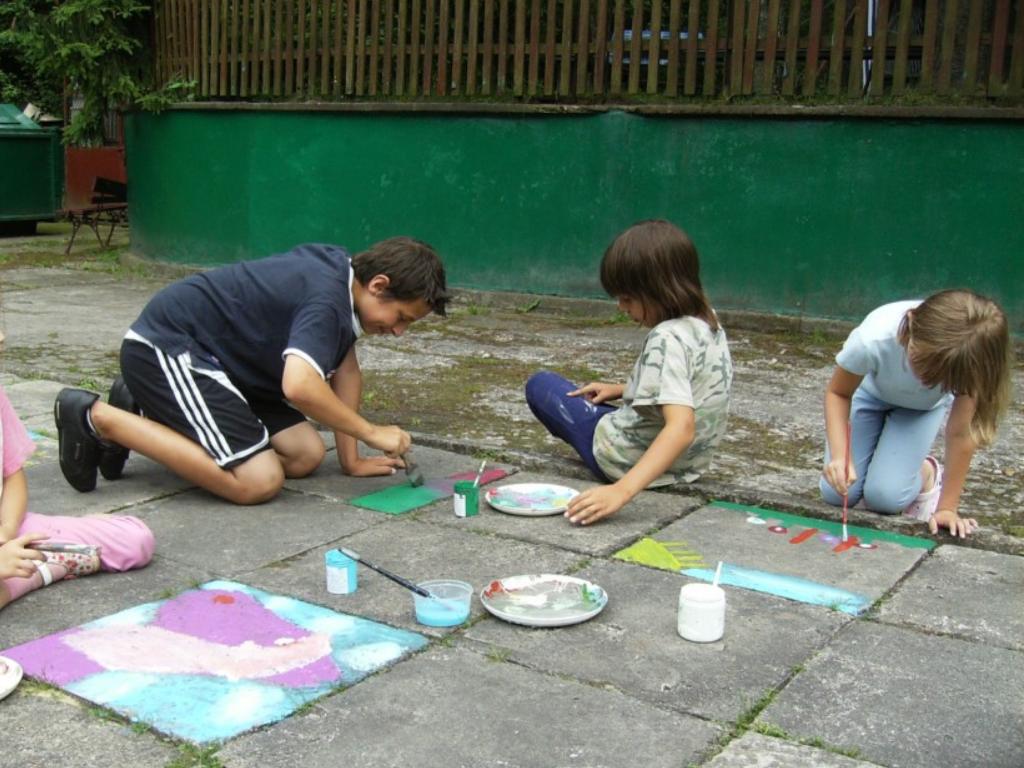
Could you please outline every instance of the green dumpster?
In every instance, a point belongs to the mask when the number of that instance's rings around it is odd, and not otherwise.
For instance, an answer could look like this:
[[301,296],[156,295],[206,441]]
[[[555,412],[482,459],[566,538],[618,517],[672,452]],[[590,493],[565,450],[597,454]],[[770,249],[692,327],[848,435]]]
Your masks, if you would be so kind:
[[0,233],[30,233],[35,231],[36,222],[54,220],[60,210],[64,183],[63,153],[58,130],[42,128],[21,113],[15,105],[0,103]]

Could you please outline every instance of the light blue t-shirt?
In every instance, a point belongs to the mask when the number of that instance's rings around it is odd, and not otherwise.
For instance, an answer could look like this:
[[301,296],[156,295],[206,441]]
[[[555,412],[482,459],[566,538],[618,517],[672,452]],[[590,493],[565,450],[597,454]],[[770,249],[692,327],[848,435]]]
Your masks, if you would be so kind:
[[865,392],[886,403],[900,407],[924,411],[947,405],[953,398],[952,394],[943,392],[940,387],[926,387],[912,371],[906,351],[898,340],[899,327],[906,312],[917,307],[922,300],[889,303],[874,310],[849,335],[842,349],[836,356],[836,364],[851,373],[865,376],[860,386]]

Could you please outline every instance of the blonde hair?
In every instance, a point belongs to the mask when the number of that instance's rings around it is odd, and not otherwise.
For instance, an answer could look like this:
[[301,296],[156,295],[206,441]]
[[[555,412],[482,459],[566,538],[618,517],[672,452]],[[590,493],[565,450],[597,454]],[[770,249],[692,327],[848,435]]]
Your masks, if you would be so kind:
[[947,290],[932,295],[916,308],[906,313],[899,330],[899,341],[907,351],[913,371],[926,386],[939,386],[944,391],[973,398],[976,407],[970,426],[971,436],[979,446],[989,445],[995,437],[999,423],[1007,410],[1011,399],[1012,350],[1006,316],[997,303],[968,290]]

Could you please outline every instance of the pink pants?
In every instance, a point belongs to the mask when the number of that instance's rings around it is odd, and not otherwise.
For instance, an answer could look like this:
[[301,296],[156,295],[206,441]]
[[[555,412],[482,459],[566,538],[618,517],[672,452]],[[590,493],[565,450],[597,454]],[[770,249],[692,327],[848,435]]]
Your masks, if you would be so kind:
[[[107,571],[125,571],[143,567],[151,560],[155,547],[153,534],[143,521],[135,517],[99,515],[79,517],[43,515],[28,512],[17,535],[35,532],[46,533],[52,540],[100,546],[101,569]],[[12,600],[41,585],[41,578],[37,575],[27,578],[10,578],[3,581],[8,590]]]

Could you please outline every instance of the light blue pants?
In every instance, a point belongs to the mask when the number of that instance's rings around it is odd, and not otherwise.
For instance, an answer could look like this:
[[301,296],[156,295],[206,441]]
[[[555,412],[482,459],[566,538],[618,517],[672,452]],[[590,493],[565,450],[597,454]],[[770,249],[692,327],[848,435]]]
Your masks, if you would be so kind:
[[[851,447],[858,480],[849,489],[848,504],[852,506],[862,499],[869,510],[886,514],[897,514],[910,504],[920,492],[921,482],[920,471],[923,461],[929,453],[949,408],[947,401],[928,411],[914,410],[891,405],[857,388],[853,396],[851,406]],[[844,499],[821,477],[820,488],[823,501],[840,507]],[[831,460],[826,440],[825,463]]]

